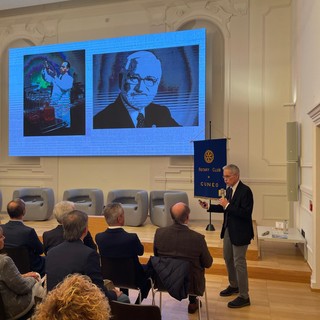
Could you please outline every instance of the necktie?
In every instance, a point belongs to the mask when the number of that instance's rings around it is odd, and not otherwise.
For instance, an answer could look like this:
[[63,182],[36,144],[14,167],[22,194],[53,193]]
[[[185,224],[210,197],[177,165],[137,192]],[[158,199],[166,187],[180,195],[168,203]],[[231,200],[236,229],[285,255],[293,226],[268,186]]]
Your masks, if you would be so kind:
[[[226,191],[226,198],[230,203],[230,201],[232,197],[232,188],[230,187],[228,187]],[[224,228],[227,228],[228,222],[228,214],[229,213],[225,212],[224,221],[224,225],[223,223]]]
[[144,121],[145,119],[143,114],[141,113],[139,113],[137,119],[137,128],[141,128],[144,127]]
[[230,187],[228,187],[226,191],[226,198],[229,202],[231,200],[232,196],[232,188]]

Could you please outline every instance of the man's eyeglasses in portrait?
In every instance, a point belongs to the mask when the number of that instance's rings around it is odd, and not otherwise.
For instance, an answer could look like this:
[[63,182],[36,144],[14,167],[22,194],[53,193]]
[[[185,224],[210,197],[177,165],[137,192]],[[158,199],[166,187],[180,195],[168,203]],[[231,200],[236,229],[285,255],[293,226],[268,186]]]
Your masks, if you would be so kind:
[[144,77],[146,78],[142,78],[137,74],[127,74],[126,80],[128,84],[137,85],[141,83],[141,81],[148,87],[152,87],[157,83],[158,79],[154,77],[150,76]]

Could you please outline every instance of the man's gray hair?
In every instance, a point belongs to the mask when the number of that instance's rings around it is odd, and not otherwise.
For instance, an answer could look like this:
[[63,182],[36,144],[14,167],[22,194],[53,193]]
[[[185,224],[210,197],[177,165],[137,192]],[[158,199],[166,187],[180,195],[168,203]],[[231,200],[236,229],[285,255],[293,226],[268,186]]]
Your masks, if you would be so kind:
[[65,240],[70,241],[75,241],[80,239],[88,225],[88,218],[87,214],[81,211],[77,210],[74,210],[70,212],[65,214],[62,219],[62,223],[64,231],[64,236]]
[[108,225],[115,225],[117,222],[118,217],[120,216],[123,211],[123,207],[122,207],[121,203],[115,203],[117,202],[113,203],[107,204],[103,211],[103,214]]
[[224,165],[223,170],[227,169],[230,170],[231,173],[236,175],[240,175],[240,169],[238,168],[239,167],[233,164],[229,164],[225,166]]
[[62,219],[65,214],[75,210],[75,206],[73,202],[69,201],[59,201],[54,207],[53,212],[54,216],[58,222],[58,223],[62,224]]

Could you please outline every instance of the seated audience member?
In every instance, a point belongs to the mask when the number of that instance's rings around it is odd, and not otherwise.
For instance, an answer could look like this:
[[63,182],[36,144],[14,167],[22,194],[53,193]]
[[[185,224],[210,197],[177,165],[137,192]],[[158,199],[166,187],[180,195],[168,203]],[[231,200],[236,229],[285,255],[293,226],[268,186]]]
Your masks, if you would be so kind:
[[65,320],[76,320],[80,319],[91,320],[106,320],[110,319],[110,307],[108,301],[105,296],[97,286],[91,282],[89,277],[78,274],[73,274],[65,278],[63,282],[59,283],[57,287],[50,291],[46,297],[41,303],[37,305],[35,313],[32,319],[39,320],[54,320],[58,319]]
[[100,258],[96,251],[84,245],[83,240],[87,233],[88,229],[88,217],[86,213],[76,210],[74,210],[64,215],[62,219],[62,223],[64,230],[64,235],[65,241],[57,246],[49,250],[48,252],[46,264],[47,284],[47,290],[50,291],[67,276],[70,274],[77,273],[87,275],[105,294],[109,299],[124,302],[129,302],[129,298],[120,291],[116,289],[111,290],[107,290],[104,286],[103,278],[101,273]]
[[6,246],[11,247],[19,247],[23,246],[28,249],[31,263],[31,269],[36,272],[37,272],[43,277],[45,273],[45,257],[41,256],[43,253],[43,246],[36,233],[34,229],[27,226],[23,223],[23,218],[25,214],[25,204],[23,200],[18,198],[9,202],[7,206],[7,211],[10,217],[10,221],[3,225],[2,226],[4,235],[6,239]]
[[[63,215],[74,210],[75,210],[75,206],[73,202],[67,201],[61,201],[56,204],[54,208],[53,213],[59,225],[55,228],[51,230],[43,232],[43,245],[45,255],[52,248],[56,246],[64,241],[62,222]],[[89,231],[88,232],[84,239],[84,244],[93,249],[97,251],[97,247],[93,240],[91,235]]]
[[[27,314],[32,313],[32,309],[34,305],[34,296],[38,296],[39,288],[42,288],[42,294],[45,290],[41,286],[39,273],[33,272],[29,272],[21,275],[16,266],[11,258],[5,254],[0,254],[0,295],[2,299],[6,315],[6,319],[17,319]],[[0,226],[0,250],[3,250],[5,237],[2,229]]]
[[[172,206],[170,210],[171,216],[175,223],[170,226],[159,228],[156,231],[154,239],[154,252],[155,256],[179,258],[190,262],[189,291],[196,295],[203,295],[205,288],[205,278],[204,274],[205,268],[209,268],[212,264],[213,260],[208,249],[205,239],[203,235],[188,228],[190,209],[185,203],[180,202]],[[188,313],[195,313],[198,308],[198,304],[195,296],[189,294],[189,298]]]
[[97,234],[95,239],[98,246],[100,255],[107,258],[134,258],[136,266],[135,270],[137,281],[136,285],[141,289],[142,299],[147,297],[151,285],[143,268],[139,261],[138,256],[142,256],[144,252],[144,248],[136,234],[126,232],[123,228],[125,220],[123,208],[120,203],[113,203],[106,206],[103,212],[104,216],[109,227],[103,232]]

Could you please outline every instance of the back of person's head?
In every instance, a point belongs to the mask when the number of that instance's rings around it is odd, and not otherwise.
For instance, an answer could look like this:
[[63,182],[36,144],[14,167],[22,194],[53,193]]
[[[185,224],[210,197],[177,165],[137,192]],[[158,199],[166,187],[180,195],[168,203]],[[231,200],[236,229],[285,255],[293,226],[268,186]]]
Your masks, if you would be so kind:
[[111,203],[107,205],[106,206],[103,211],[103,214],[108,225],[112,226],[120,224],[119,223],[118,218],[124,213],[122,205],[119,203]]
[[87,228],[88,224],[88,218],[87,214],[81,211],[77,210],[74,210],[70,212],[65,214],[62,218],[62,223],[64,231],[64,236],[65,240],[70,241],[74,241],[79,240],[84,233]]
[[53,213],[58,223],[62,224],[62,219],[65,214],[75,210],[75,206],[73,202],[69,201],[60,201],[54,206]]
[[40,320],[76,320],[80,319],[91,320],[106,320],[110,319],[110,307],[107,299],[100,289],[86,276],[78,274],[72,274],[64,279],[56,288],[49,292],[44,300],[37,307],[34,315],[31,319]]
[[171,216],[172,218],[176,223],[185,224],[188,220],[190,212],[190,210],[189,206],[182,202],[180,202],[171,206],[170,211]]
[[25,212],[25,204],[23,200],[19,198],[16,198],[9,202],[7,206],[7,212],[12,219],[22,218],[24,216]]

